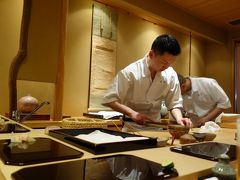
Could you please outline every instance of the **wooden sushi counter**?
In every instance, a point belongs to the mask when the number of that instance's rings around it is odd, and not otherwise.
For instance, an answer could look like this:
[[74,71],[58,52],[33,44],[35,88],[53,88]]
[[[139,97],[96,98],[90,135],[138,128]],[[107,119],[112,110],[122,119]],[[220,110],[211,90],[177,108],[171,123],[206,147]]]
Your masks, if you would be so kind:
[[[67,162],[85,159],[94,158],[98,157],[111,155],[118,154],[132,155],[158,163],[161,163],[166,160],[172,160],[179,174],[175,179],[187,179],[185,180],[194,179],[198,179],[198,177],[206,175],[210,173],[212,167],[216,166],[216,162],[195,157],[174,152],[170,151],[170,145],[163,147],[150,148],[138,150],[133,150],[114,153],[102,154],[97,155],[89,152],[80,148],[69,144],[53,137],[45,133],[45,129],[31,129],[25,126],[30,131],[26,133],[31,137],[35,138],[40,137],[49,138],[74,149],[83,152],[83,156],[79,158],[58,161],[57,163],[62,162]],[[56,163],[56,161],[44,163],[27,165],[20,166],[14,165],[8,165],[4,164],[2,160],[0,160],[0,180],[8,180],[13,179],[11,175],[17,171],[27,167],[33,167],[41,165],[52,164]],[[219,142],[236,145],[235,135],[236,129],[222,129],[216,133],[217,135],[214,141]],[[152,137],[169,137],[171,136],[168,131],[142,131],[141,135]],[[9,139],[14,135],[11,133],[0,133],[0,139]],[[173,146],[179,146],[179,141],[175,139]],[[231,162],[232,166],[236,166],[236,160]]]

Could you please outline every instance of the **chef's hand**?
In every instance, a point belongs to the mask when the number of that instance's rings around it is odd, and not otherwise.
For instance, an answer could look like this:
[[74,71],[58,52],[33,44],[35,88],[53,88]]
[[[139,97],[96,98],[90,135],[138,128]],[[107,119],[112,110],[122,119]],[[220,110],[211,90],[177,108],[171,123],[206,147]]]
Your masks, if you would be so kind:
[[191,128],[193,126],[192,121],[188,118],[182,118],[178,120],[177,123],[181,125],[186,126]]
[[192,126],[192,122],[189,118],[185,118],[182,116],[182,112],[181,109],[177,108],[173,108],[175,109],[171,109],[170,112],[172,116],[177,123],[181,125],[186,126],[191,128]]
[[151,117],[149,117],[145,114],[137,112],[135,112],[131,114],[130,118],[138,124],[142,124],[141,125],[148,123],[146,122],[152,122],[154,121],[149,118]]
[[204,125],[205,125],[206,121],[207,123],[207,118],[206,120],[203,116],[203,118],[199,118],[197,121],[196,127],[200,127]]

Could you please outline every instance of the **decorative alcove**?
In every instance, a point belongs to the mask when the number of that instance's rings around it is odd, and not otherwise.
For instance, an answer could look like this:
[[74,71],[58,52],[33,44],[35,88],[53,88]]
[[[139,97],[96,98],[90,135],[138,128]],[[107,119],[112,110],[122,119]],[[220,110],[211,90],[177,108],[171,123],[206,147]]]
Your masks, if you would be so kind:
[[[65,37],[68,1],[64,0],[43,1],[39,0],[23,0],[23,7],[20,33],[19,48],[17,53],[11,63],[9,71],[9,115],[12,116],[12,112],[17,109],[17,104],[19,88],[22,88],[21,92],[30,93],[30,94],[35,91],[41,92],[38,94],[44,94],[48,93],[52,95],[50,98],[52,109],[48,111],[51,115],[51,120],[57,121],[62,119],[62,104],[63,94],[64,72]],[[48,19],[42,19],[42,14],[49,15]],[[38,100],[43,101],[43,98]]]

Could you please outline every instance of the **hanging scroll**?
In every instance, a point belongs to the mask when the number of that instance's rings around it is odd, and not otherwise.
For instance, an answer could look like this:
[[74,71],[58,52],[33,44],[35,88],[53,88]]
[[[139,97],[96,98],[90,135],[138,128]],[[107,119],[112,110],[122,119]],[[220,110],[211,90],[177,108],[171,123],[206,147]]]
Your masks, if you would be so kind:
[[117,13],[110,8],[96,3],[94,4],[93,17],[93,25],[92,40],[91,63],[91,73],[89,99],[89,110],[100,109],[107,109],[101,105],[101,101],[104,94],[107,89],[110,85],[116,73],[116,40],[117,32],[116,34],[117,28]]

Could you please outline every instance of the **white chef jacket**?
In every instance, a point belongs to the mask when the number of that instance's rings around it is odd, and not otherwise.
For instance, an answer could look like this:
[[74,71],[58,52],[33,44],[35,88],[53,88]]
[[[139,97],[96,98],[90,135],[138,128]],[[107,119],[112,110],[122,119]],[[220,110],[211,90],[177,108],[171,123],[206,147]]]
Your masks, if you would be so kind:
[[177,75],[171,66],[165,70],[157,73],[153,81],[147,64],[147,55],[143,58],[129,65],[118,73],[114,80],[114,81],[103,98],[102,104],[103,104],[119,100],[123,104],[129,107],[138,112],[146,114],[154,120],[160,120],[160,111],[161,101],[165,100],[168,109],[182,107],[182,100],[180,87]]
[[[219,85],[216,80],[209,78],[195,77],[197,78],[191,77],[189,77],[191,81],[192,86],[192,90],[186,94],[183,95],[183,106],[184,110],[190,114],[190,117],[193,122],[193,124],[195,124],[198,117],[203,117],[213,109],[216,107],[224,109],[230,108],[231,104],[228,97],[224,91]],[[196,117],[191,117],[191,114],[193,114],[192,116],[196,115],[194,116]]]

